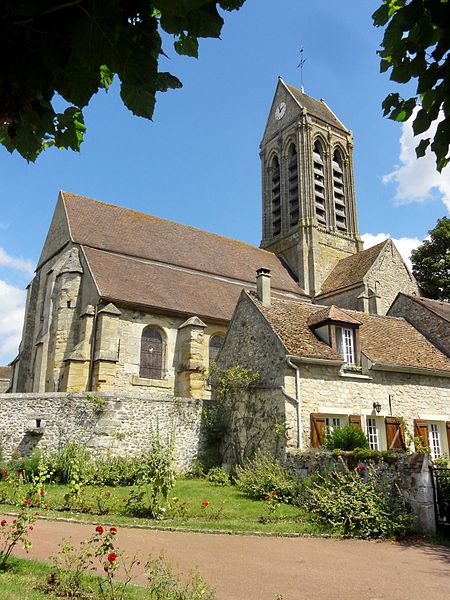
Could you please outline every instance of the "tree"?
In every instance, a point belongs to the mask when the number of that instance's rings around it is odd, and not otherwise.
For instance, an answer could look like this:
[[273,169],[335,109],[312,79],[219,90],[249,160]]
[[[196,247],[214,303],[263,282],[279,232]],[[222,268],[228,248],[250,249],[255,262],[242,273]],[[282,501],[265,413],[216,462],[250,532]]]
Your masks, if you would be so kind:
[[419,285],[426,296],[433,299],[444,300],[450,301],[450,218],[444,217],[439,219],[435,227],[429,231],[430,240],[425,240],[422,245],[412,252],[411,257],[413,268],[413,273]]
[[[107,90],[116,74],[121,84],[120,95],[125,106],[136,115],[150,119],[153,115],[156,93],[183,86],[178,78],[170,73],[159,71],[159,60],[164,54],[161,36],[162,32],[173,35],[175,51],[182,55],[198,57],[198,37],[219,37],[224,22],[217,9],[232,10],[240,8],[246,0],[0,0],[0,142],[11,152],[16,150],[29,161],[34,161],[41,151],[50,146],[79,150],[86,129],[82,110],[99,89]],[[62,112],[58,112],[53,105],[58,94],[70,105]]]
[[450,136],[450,31],[448,24],[450,15],[448,0],[383,0],[383,4],[372,16],[375,26],[386,26],[379,54],[381,58],[380,72],[390,71],[390,79],[399,83],[406,83],[417,78],[417,88],[415,96],[405,99],[397,93],[390,93],[383,102],[384,115],[399,122],[404,122],[410,118],[416,106],[420,107],[413,120],[413,131],[416,136],[428,131],[433,123],[437,122],[437,128],[433,139],[429,137],[422,139],[416,148],[416,157],[423,157],[429,145],[436,157],[437,169],[440,173],[450,160],[449,150]]

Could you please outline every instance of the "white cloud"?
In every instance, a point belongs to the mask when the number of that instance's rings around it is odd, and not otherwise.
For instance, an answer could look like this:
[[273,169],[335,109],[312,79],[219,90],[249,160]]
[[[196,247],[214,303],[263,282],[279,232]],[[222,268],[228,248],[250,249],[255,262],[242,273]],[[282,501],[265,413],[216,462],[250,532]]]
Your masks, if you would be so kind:
[[[412,267],[410,257],[412,250],[417,248],[423,241],[417,238],[402,237],[400,238],[392,238],[396,246],[411,271]],[[393,237],[387,233],[378,233],[376,234],[366,233],[360,236],[364,242],[364,248],[366,249],[380,243],[388,238]]]
[[442,201],[450,214],[450,168],[448,165],[440,174],[436,169],[435,156],[428,148],[424,157],[416,159],[415,148],[421,139],[428,137],[433,137],[436,131],[437,123],[433,124],[429,131],[416,137],[413,136],[412,122],[416,113],[419,109],[417,107],[411,118],[402,125],[402,133],[400,139],[400,159],[401,165],[396,167],[392,172],[383,177],[383,183],[393,183],[397,184],[395,199],[399,203],[422,202],[430,198],[432,191],[436,190],[441,196]]
[[14,257],[10,255],[0,246],[0,267],[6,267],[25,272],[28,275],[32,276],[34,271],[34,267],[31,260],[20,257]]
[[17,351],[21,336],[26,296],[26,292],[0,279],[0,365],[9,362],[14,356]]

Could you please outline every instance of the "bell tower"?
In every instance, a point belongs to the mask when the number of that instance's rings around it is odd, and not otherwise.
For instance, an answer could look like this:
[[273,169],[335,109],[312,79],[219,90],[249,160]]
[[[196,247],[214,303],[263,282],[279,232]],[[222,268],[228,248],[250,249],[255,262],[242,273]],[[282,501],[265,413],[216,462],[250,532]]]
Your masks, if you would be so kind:
[[353,141],[351,133],[334,114],[323,100],[318,101],[301,91],[286,84],[280,76],[261,145],[263,233],[261,247],[270,251],[281,257],[298,278],[299,286],[313,297],[318,294],[322,283],[339,260],[362,250],[362,242],[358,232],[353,172]]

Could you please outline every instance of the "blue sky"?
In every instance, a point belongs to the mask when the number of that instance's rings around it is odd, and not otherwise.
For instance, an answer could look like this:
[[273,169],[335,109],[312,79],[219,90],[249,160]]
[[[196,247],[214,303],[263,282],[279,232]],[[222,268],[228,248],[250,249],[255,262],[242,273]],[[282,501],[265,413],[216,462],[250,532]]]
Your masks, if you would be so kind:
[[396,87],[380,72],[376,53],[383,31],[373,27],[371,17],[380,0],[301,1],[297,0],[248,0],[240,11],[226,14],[221,40],[202,40],[199,60],[176,56],[169,38],[164,45],[169,58],[163,67],[180,77],[185,87],[159,95],[153,122],[135,117],[121,105],[117,85],[95,97],[85,113],[88,133],[80,154],[52,149],[41,156],[35,164],[27,164],[23,159],[0,148],[0,172],[2,187],[0,222],[0,365],[14,357],[20,333],[25,287],[30,280],[49,226],[59,188],[202,228],[259,245],[261,231],[261,207],[259,145],[279,74],[288,84],[300,86],[299,49],[304,45],[306,61],[304,72],[305,93],[324,100],[355,135],[355,178],[360,230],[369,245],[391,235],[405,256],[450,209],[450,168],[438,177],[431,157],[415,161],[409,125],[401,126],[382,117],[381,100]]

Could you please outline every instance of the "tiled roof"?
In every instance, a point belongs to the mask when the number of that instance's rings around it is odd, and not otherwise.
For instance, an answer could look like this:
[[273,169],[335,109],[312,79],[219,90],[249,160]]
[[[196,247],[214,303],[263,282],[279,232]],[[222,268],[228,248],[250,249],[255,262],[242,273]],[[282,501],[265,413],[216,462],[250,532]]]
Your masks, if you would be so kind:
[[427,298],[420,297],[413,295],[403,294],[415,302],[422,305],[442,318],[450,322],[450,303],[448,302],[440,301]]
[[325,122],[333,125],[341,130],[348,131],[348,130],[327,105],[323,100],[319,101],[294,87],[285,83],[285,85],[300,105],[305,108],[309,113]]
[[309,326],[311,326],[328,321],[334,321],[352,324],[360,326],[361,322],[353,317],[348,313],[334,305],[331,306],[318,311],[313,313],[310,317],[308,321]]
[[128,304],[187,315],[196,315],[202,318],[226,321],[230,320],[243,287],[251,287],[242,283],[233,283],[222,278],[215,278],[209,275],[190,272],[178,267],[166,265],[159,265],[140,259],[118,255],[110,252],[87,247],[82,247],[101,296],[111,302],[122,304]]
[[324,294],[336,291],[342,288],[351,286],[362,282],[365,276],[374,263],[389,240],[385,240],[377,245],[349,256],[340,260],[329,275],[325,280],[322,285],[320,294]]
[[9,380],[11,375],[11,367],[5,366],[0,366],[0,379]]
[[[270,268],[272,277],[272,286],[277,289],[298,295],[302,292],[281,262],[273,253],[259,249],[246,243],[142,213],[68,193],[61,192],[69,223],[72,241],[81,245],[128,256],[137,257],[170,265],[174,265],[201,272],[251,283],[255,282],[256,270],[261,267]],[[117,290],[118,294],[128,294],[130,290]],[[130,281],[129,285],[138,285],[137,281]],[[103,264],[108,259],[104,255]]]
[[[434,370],[450,371],[450,359],[439,350],[411,325],[402,318],[372,315],[356,311],[344,311],[361,323],[359,330],[361,350],[368,359],[374,363]],[[258,307],[283,343],[288,353],[295,356],[326,359],[342,359],[324,342],[315,336],[308,325],[308,320],[315,312],[322,311],[324,307],[303,302],[272,298],[271,307],[265,307],[252,295],[248,295]]]

